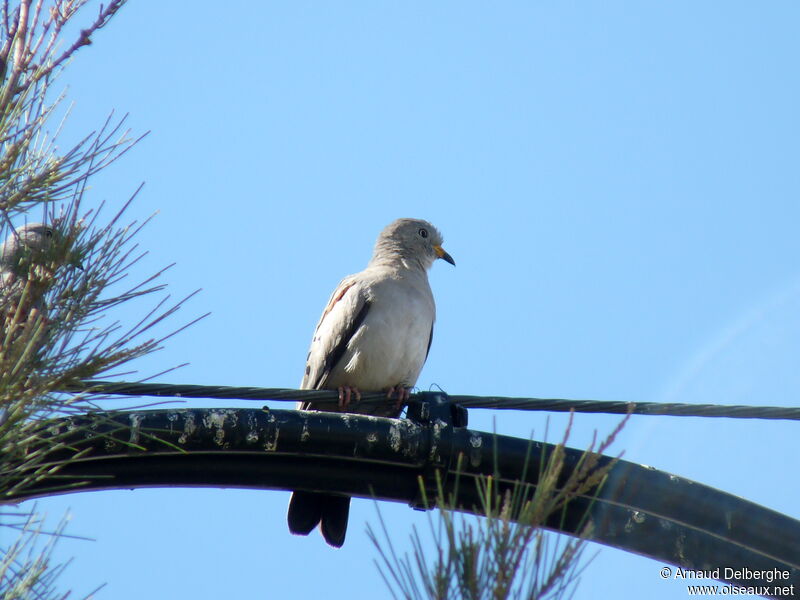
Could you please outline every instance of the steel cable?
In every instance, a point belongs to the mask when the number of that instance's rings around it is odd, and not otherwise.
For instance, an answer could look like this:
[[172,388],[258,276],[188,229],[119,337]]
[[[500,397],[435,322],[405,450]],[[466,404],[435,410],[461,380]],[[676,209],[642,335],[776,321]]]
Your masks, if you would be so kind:
[[[765,406],[610,401],[529,398],[461,395],[447,395],[450,400],[467,408],[510,410],[593,413],[598,414],[628,414],[672,416],[713,417],[784,420],[800,420],[800,408]],[[64,388],[64,392],[130,396],[147,396],[167,398],[205,398],[268,401],[337,401],[338,392],[330,390],[301,390],[285,388],[274,388],[116,382],[88,380]],[[361,404],[373,404],[387,401],[384,393],[363,393],[361,399]]]

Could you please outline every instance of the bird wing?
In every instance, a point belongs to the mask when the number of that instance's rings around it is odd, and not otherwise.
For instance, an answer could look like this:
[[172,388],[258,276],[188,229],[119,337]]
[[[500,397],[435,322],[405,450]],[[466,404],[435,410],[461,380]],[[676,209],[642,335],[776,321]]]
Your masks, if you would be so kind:
[[429,354],[433,339],[434,329],[434,322],[432,322],[428,341],[426,350],[425,361],[426,361]]
[[[305,389],[324,389],[331,372],[338,364],[347,350],[348,344],[363,322],[371,306],[366,287],[356,276],[350,276],[341,281],[333,293],[316,327],[308,354],[304,376],[300,388]],[[308,408],[305,403],[300,408]]]

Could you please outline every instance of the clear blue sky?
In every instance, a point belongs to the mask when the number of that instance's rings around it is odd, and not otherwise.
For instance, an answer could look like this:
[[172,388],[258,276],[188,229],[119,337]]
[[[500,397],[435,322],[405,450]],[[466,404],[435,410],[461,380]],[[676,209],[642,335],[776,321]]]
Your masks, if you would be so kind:
[[[166,276],[176,297],[204,289],[179,315],[183,320],[210,310],[212,315],[136,366],[144,376],[187,361],[191,365],[160,378],[166,382],[293,387],[299,383],[312,330],[330,292],[342,276],[363,269],[379,229],[397,217],[424,217],[439,226],[459,267],[436,263],[430,275],[439,310],[436,337],[418,387],[437,384],[450,393],[796,406],[800,390],[800,219],[799,4],[791,2],[756,3],[511,2],[493,6],[472,2],[409,3],[156,3],[133,0],[73,63],[63,79],[75,104],[62,147],[99,125],[110,110],[129,114],[135,132],[153,131],[136,149],[96,180],[89,198],[118,206],[142,180],[147,184],[129,214],[134,219],[161,212],[138,240],[150,252],[143,269],[178,263]],[[61,582],[84,594],[105,581],[104,598],[322,597],[331,600],[389,596],[372,563],[375,554],[363,531],[376,512],[371,501],[354,502],[347,545],[335,552],[319,536],[291,537],[284,522],[288,493],[206,489],[158,489],[69,495],[38,502],[54,521],[70,508],[70,532],[98,540],[62,543],[59,556],[75,558]],[[613,447],[626,458],[711,485],[799,518],[800,485],[794,469],[796,423],[636,416]],[[660,563],[605,547],[585,573],[576,598],[677,598],[686,594],[683,584],[659,579]],[[543,435],[545,414],[471,412],[471,427],[521,436]],[[413,523],[425,525],[425,516],[400,504],[382,507],[401,550]],[[571,444],[583,448],[594,430],[608,432],[617,418],[580,415]],[[563,430],[563,415],[550,418],[550,432]]]

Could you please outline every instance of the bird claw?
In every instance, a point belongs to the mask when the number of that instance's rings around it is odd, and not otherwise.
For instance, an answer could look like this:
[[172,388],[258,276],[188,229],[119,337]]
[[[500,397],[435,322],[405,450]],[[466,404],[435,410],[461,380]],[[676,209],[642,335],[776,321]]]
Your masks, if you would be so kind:
[[389,389],[387,393],[387,398],[391,400],[396,393],[397,397],[397,400],[395,404],[395,410],[400,411],[410,398],[412,388],[401,385],[397,385]]
[[340,386],[338,389],[338,406],[340,410],[346,410],[350,404],[353,393],[357,402],[361,400],[361,394],[358,388],[349,386]]

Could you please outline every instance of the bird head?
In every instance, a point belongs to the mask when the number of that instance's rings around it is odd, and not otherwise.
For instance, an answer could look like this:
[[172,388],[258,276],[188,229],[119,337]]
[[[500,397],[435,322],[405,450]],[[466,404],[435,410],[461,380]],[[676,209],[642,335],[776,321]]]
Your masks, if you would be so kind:
[[31,265],[45,265],[51,263],[71,264],[78,268],[82,268],[78,259],[67,252],[67,258],[63,260],[65,239],[57,228],[43,223],[29,223],[11,232],[0,248],[0,271],[24,277]]
[[454,266],[455,260],[442,248],[443,240],[441,233],[431,224],[425,220],[403,218],[395,221],[390,224],[381,232],[376,243],[372,263],[399,259],[408,263],[421,265],[425,269],[429,268],[436,259],[442,259]]

